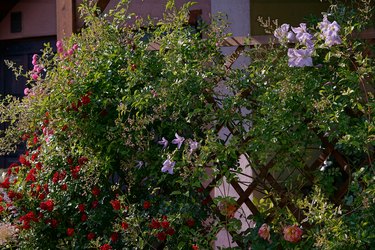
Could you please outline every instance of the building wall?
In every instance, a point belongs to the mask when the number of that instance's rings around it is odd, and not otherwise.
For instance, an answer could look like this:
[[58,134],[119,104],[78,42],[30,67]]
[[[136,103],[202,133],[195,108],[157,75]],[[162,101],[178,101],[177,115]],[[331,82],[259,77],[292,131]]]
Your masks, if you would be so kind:
[[[55,1],[51,0],[21,0],[4,19],[0,23],[0,40],[5,40],[22,38],[29,37],[36,37],[56,35],[56,5]],[[11,33],[10,30],[11,25],[10,20],[10,13],[13,12],[22,12],[22,31],[17,33]]]

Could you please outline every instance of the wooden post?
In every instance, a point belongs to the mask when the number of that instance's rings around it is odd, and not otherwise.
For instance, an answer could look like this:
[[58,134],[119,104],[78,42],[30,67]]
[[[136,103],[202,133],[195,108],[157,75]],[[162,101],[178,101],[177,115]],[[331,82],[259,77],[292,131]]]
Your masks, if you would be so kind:
[[56,0],[56,10],[57,36],[57,40],[61,40],[65,37],[69,37],[71,34],[75,32],[75,0]]

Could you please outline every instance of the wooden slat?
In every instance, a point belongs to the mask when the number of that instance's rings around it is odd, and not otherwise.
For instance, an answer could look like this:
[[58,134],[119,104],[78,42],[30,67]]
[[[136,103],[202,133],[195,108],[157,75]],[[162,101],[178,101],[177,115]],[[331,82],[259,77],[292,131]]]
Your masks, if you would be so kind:
[[56,2],[56,13],[57,31],[56,29],[57,35],[57,39],[60,40],[64,38],[64,37],[68,37],[75,32],[75,0],[59,0],[57,1]]
[[102,12],[105,10],[110,1],[111,0],[98,0],[97,5],[97,6],[100,10]]

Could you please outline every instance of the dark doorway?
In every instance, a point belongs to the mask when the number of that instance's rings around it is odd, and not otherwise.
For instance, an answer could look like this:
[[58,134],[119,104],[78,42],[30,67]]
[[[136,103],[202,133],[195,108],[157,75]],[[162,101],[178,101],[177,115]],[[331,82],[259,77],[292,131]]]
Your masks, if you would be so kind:
[[[32,56],[35,54],[41,54],[41,49],[43,49],[45,43],[50,43],[54,47],[56,42],[56,38],[53,36],[49,37],[31,38],[0,41],[0,92],[1,96],[9,95],[13,95],[21,98],[23,95],[26,82],[26,78],[22,77],[16,79],[12,71],[5,65],[4,60],[12,61],[18,66],[22,65],[22,66],[25,71],[33,68],[32,61]],[[25,150],[20,146],[16,153],[5,156],[0,156],[0,168],[7,168],[12,163],[18,161],[18,155]],[[3,124],[0,129],[4,129]]]

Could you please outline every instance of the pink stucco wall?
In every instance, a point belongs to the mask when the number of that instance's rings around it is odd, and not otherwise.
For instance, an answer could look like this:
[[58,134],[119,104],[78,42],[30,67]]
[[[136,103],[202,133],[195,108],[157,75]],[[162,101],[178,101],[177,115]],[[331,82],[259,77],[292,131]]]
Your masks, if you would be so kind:
[[14,39],[28,37],[34,37],[56,35],[56,6],[54,0],[21,0],[12,10],[11,12],[22,12],[22,31],[18,33],[10,33],[10,12],[0,23],[0,40]]

